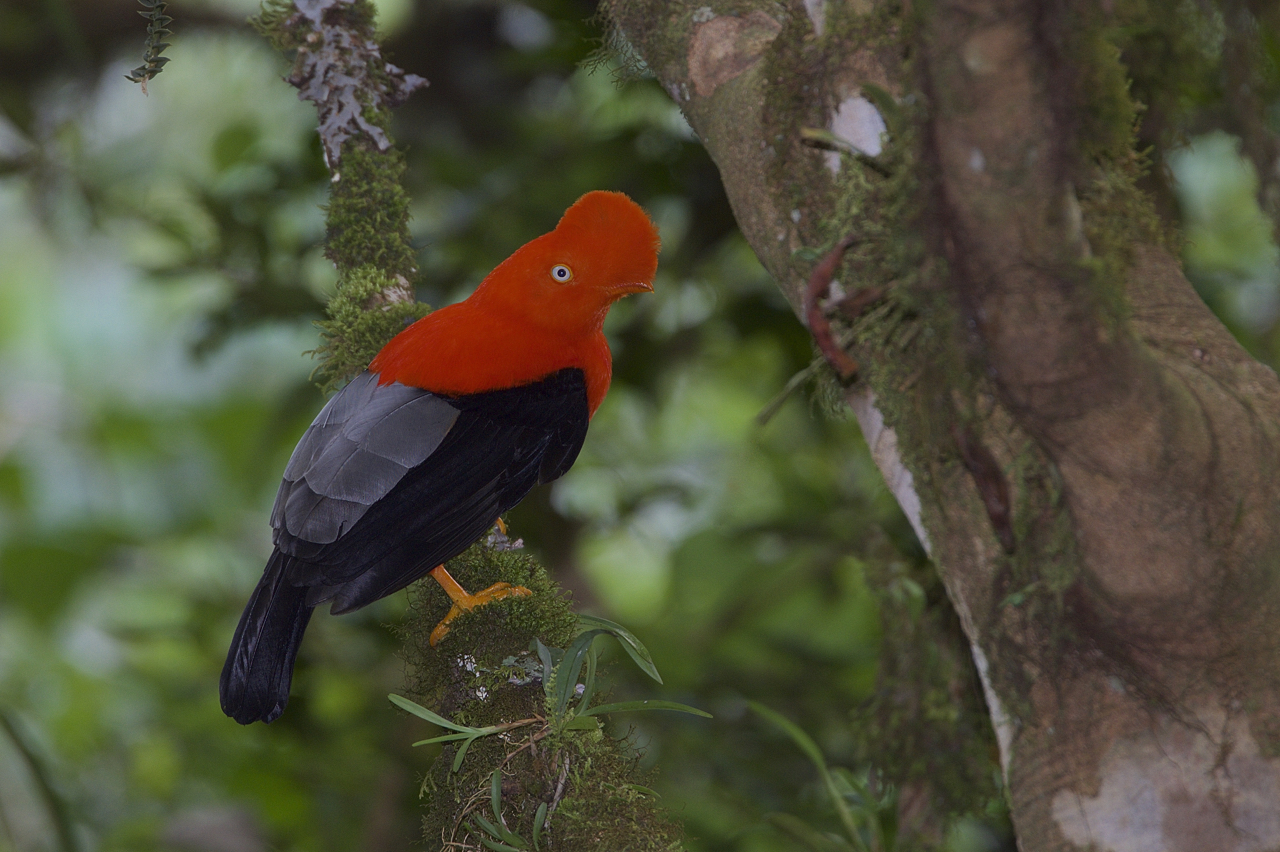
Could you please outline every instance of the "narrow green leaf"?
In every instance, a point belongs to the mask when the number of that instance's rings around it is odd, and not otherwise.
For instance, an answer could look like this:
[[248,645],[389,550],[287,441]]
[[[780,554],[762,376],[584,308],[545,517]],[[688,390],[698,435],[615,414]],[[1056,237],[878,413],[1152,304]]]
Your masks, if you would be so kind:
[[574,715],[581,715],[587,708],[594,693],[594,685],[597,667],[597,654],[593,643],[586,658],[586,676],[583,682],[583,691]]
[[552,694],[555,670],[550,649],[539,640],[535,638],[536,651],[542,666],[542,677],[544,694],[548,702],[552,702]]
[[623,786],[634,790],[644,795],[654,799],[661,799],[661,795],[656,791],[649,787],[640,784],[632,783],[624,784]]
[[595,629],[579,634],[567,649],[556,670],[556,682],[555,699],[553,703],[554,713],[558,717],[565,713],[578,683],[578,676],[585,658],[591,645],[596,638],[609,632],[603,629]]
[[799,726],[776,711],[756,701],[748,701],[748,707],[783,731],[810,759],[817,769],[834,807],[844,826],[853,847],[860,852],[867,849],[858,830],[856,821],[845,799],[840,793],[819,747]]
[[477,813],[472,813],[471,818],[481,825],[486,832],[518,849],[527,849],[528,845],[526,841],[506,828],[500,821],[496,824],[490,822],[484,817]]
[[522,847],[514,847],[500,841],[480,836],[481,843],[487,848],[496,852],[521,852]]
[[410,700],[395,694],[391,694],[387,697],[394,704],[412,714],[432,722],[437,725],[457,732],[479,736],[485,734],[485,730],[456,724]]
[[870,83],[863,83],[862,88],[862,94],[866,96],[878,110],[887,125],[892,125],[893,121],[901,114],[901,107],[895,98],[885,89]]
[[541,802],[536,812],[532,833],[532,841],[535,852],[539,852],[539,844],[542,828],[546,820],[548,805],[546,802]]
[[413,747],[430,744],[460,740],[469,738],[475,736],[474,734],[464,733],[455,733],[429,738],[412,743]]
[[826,762],[818,746],[800,727],[778,712],[756,701],[748,701],[748,707],[784,732],[809,758],[822,772],[826,773]]
[[798,842],[811,852],[845,852],[851,848],[848,843],[835,839],[816,830],[797,817],[783,813],[770,813],[765,816],[766,820],[779,830]]
[[687,713],[706,718],[713,718],[712,714],[694,707],[676,702],[661,700],[640,700],[599,705],[586,711],[582,715],[591,716],[617,712],[625,712],[643,710],[669,710]]
[[605,629],[614,634],[637,665],[647,674],[659,683],[663,683],[650,654],[645,647],[631,632],[621,625],[606,619],[595,616],[579,615],[579,622],[585,626]]
[[466,753],[470,746],[479,736],[472,736],[464,740],[459,749],[452,764],[451,771],[454,772],[459,771]]
[[502,777],[500,768],[496,768],[492,774],[491,785],[491,806],[496,820],[499,825],[502,825],[501,806],[501,783]]
[[583,714],[575,716],[562,726],[561,730],[599,730],[600,724],[594,717],[588,714]]

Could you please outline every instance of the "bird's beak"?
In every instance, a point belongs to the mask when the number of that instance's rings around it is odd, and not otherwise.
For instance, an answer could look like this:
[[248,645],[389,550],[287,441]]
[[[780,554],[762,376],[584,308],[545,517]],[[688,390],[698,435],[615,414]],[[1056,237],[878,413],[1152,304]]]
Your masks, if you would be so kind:
[[632,294],[648,292],[653,292],[653,287],[651,283],[641,281],[641,282],[618,284],[610,288],[610,294],[613,299],[617,299]]

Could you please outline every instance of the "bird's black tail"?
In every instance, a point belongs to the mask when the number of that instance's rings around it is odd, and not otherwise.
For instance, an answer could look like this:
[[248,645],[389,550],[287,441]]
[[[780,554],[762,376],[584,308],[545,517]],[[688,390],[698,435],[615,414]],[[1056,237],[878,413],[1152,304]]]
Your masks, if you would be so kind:
[[255,721],[272,722],[282,713],[288,701],[293,669],[300,643],[314,607],[306,604],[308,588],[291,585],[285,577],[290,558],[276,549],[268,562],[263,576],[248,602],[235,632],[220,679],[220,697],[223,711],[238,722],[246,725]]

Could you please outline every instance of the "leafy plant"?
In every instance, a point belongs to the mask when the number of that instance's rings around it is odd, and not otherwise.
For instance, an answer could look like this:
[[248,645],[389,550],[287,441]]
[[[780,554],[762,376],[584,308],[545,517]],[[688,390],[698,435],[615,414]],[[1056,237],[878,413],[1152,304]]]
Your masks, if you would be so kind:
[[837,852],[842,849],[857,852],[887,852],[895,847],[893,825],[896,791],[891,788],[876,792],[866,778],[860,778],[842,768],[830,768],[815,741],[792,721],[776,711],[758,702],[748,701],[748,707],[786,734],[814,764],[847,835],[843,838],[817,831],[802,820],[788,814],[771,814],[769,818],[774,825],[815,852]]
[[[393,694],[388,697],[395,705],[450,732],[416,742],[413,746],[450,742],[460,743],[449,771],[457,774],[471,745],[478,739],[523,728],[535,728],[529,739],[530,746],[543,738],[578,731],[598,732],[600,725],[598,717],[610,713],[643,710],[670,710],[711,718],[709,713],[681,703],[654,699],[590,705],[595,696],[598,660],[597,639],[613,636],[642,671],[661,684],[661,678],[647,649],[629,630],[613,621],[593,616],[579,616],[580,631],[566,649],[551,648],[535,637],[528,653],[503,660],[503,668],[517,670],[521,682],[542,681],[545,712],[522,719],[481,727],[459,724],[402,696]],[[539,803],[528,839],[510,829],[502,814],[502,787],[503,765],[496,766],[490,777],[489,796],[493,820],[474,810],[467,815],[466,827],[486,848],[500,852],[523,852],[530,849],[539,852],[542,835],[556,803]],[[647,796],[656,796],[650,789],[632,784],[637,791]]]
[[[711,718],[709,713],[677,702],[652,699],[602,704],[592,707],[591,700],[595,696],[597,663],[596,639],[613,635],[641,670],[660,683],[661,678],[647,649],[631,632],[621,625],[603,618],[579,615],[579,625],[585,628],[566,649],[550,648],[535,638],[531,650],[537,661],[525,667],[530,676],[542,680],[547,714],[483,727],[460,725],[400,695],[389,695],[389,699],[398,707],[453,732],[415,742],[413,746],[462,741],[452,763],[452,772],[459,771],[468,748],[479,738],[531,726],[541,726],[534,736],[535,741],[549,734],[575,730],[599,730],[598,716],[610,713],[644,710],[670,710]],[[514,666],[521,662],[510,658],[503,663]]]
[[148,22],[143,63],[128,74],[126,78],[141,85],[144,96],[147,92],[147,83],[161,72],[170,59],[160,55],[170,44],[161,40],[171,35],[171,31],[167,28],[173,19],[167,15],[167,0],[138,0],[145,10],[139,12]]

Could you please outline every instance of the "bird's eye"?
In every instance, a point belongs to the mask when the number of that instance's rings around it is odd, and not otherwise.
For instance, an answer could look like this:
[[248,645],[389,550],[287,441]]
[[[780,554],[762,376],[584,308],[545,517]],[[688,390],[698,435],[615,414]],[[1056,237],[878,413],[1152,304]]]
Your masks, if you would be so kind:
[[557,264],[551,268],[551,275],[553,279],[559,283],[568,283],[573,277],[573,272],[567,265],[561,264]]

